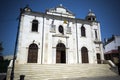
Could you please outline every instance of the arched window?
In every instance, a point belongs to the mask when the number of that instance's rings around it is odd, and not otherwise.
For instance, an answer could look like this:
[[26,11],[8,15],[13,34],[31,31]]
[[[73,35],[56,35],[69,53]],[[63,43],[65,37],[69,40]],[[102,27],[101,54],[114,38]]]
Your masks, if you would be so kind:
[[28,63],[37,63],[38,52],[38,48],[37,44],[33,43],[29,46],[28,55]]
[[86,37],[85,27],[82,25],[81,30],[81,36]]
[[95,38],[98,39],[97,32],[97,30],[95,30]]
[[32,31],[34,32],[38,32],[38,20],[33,20],[32,23]]
[[82,47],[81,50],[82,62],[83,63],[89,63],[88,56],[88,49],[86,47]]

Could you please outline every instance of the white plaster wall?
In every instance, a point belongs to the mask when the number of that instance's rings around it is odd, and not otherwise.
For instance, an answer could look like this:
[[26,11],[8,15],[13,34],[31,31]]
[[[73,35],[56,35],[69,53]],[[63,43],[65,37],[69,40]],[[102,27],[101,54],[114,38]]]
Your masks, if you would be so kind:
[[120,36],[115,36],[115,47],[117,50],[119,45],[120,47]]
[[[54,25],[56,25],[56,33],[50,32],[50,27],[53,19],[50,19],[45,17],[43,22],[43,17],[36,17],[28,15],[23,15],[25,16],[22,16],[20,27],[20,31],[18,43],[17,61],[19,63],[23,64],[27,63],[28,53],[28,49],[29,45],[33,43],[33,42],[38,45],[39,48],[38,53],[38,64],[46,64],[56,64],[56,47],[59,42],[59,39],[66,47],[66,63],[69,64],[74,64],[78,63],[78,56],[79,58],[79,63],[83,63],[81,61],[81,49],[82,47],[86,47],[88,49],[89,63],[97,63],[95,62],[96,56],[96,52],[97,54],[96,48],[96,44],[94,42],[95,38],[94,29],[97,29],[98,31],[98,35],[99,41],[101,41],[100,30],[100,29],[99,25],[95,24],[92,25],[88,24],[84,24],[84,26],[86,29],[86,37],[81,37],[81,30],[80,30],[83,23],[68,22],[70,23],[69,25],[71,28],[71,34],[67,34],[66,29],[67,31],[67,24],[64,24],[64,20],[54,20]],[[33,32],[31,31],[32,23],[31,23],[33,19],[35,19],[39,21],[38,32]],[[59,25],[62,25],[64,29],[64,35],[60,34],[58,30]],[[77,40],[75,39],[78,39],[78,54],[77,51]],[[42,46],[42,37],[43,39],[43,47]],[[77,30],[77,36],[76,33],[76,28]],[[42,50],[42,48],[43,49],[43,53]],[[45,33],[42,33],[43,32]],[[42,55],[44,56],[41,56]],[[41,60],[42,58],[42,61]]]
[[41,36],[42,32],[42,27],[40,27],[44,24],[42,24],[43,20],[42,22],[42,17],[40,18],[41,17],[36,17],[36,19],[39,21],[38,30],[38,32],[32,32],[31,29],[32,24],[32,20],[35,19],[35,18],[35,17],[26,15],[25,14],[23,18],[22,16],[23,19],[21,20],[20,31],[19,36],[18,40],[19,38],[18,43],[18,47],[17,58],[17,62],[20,63],[26,63],[27,61],[28,53],[28,49],[29,45],[33,43],[34,40],[34,43],[38,45],[39,48],[38,53],[38,58],[39,56],[38,61],[39,62],[40,62],[41,44],[42,34]]
[[72,14],[65,9],[66,8],[60,7],[55,8],[57,9],[53,9],[49,11],[47,11],[47,15],[48,14],[54,15],[67,17],[74,18],[76,17],[72,15],[74,14]]
[[78,32],[78,43],[79,57],[79,62],[82,63],[81,58],[81,49],[82,47],[86,47],[88,50],[89,63],[93,63],[93,56],[94,54],[92,50],[94,49],[93,43],[94,44],[92,41],[92,37],[91,34],[92,36],[91,30],[91,26],[86,24],[84,24],[84,25],[86,32],[86,37],[82,37],[81,34],[81,28],[82,24],[78,23],[77,27],[78,25],[78,30],[77,28]]
[[[65,45],[67,49],[66,50],[66,63],[70,64],[73,63],[77,63],[77,57],[76,52],[77,54],[76,47],[76,34],[73,30],[75,28],[75,24],[72,24],[70,25],[74,34],[66,34],[66,32],[67,24],[63,24],[63,21],[56,20],[54,21],[54,25],[56,25],[56,33],[51,33],[49,29],[52,20],[48,19],[49,20],[45,20],[45,24],[44,27],[45,25],[44,30],[45,28],[44,32],[45,36],[44,34],[44,46],[43,50],[44,48],[43,52],[44,50],[43,55],[43,63],[46,64],[55,64],[56,62],[56,47],[60,39],[61,41],[64,45]],[[54,36],[53,38],[53,35],[58,35],[63,36],[61,33],[59,33],[58,29],[59,25],[62,25],[64,29],[64,36],[66,36],[68,37],[64,37]],[[46,48],[46,45],[50,47]],[[70,43],[72,44],[69,44]]]
[[111,50],[115,49],[115,41],[113,41],[111,42],[105,46],[105,52],[111,51]]
[[105,52],[107,52],[113,50],[117,50],[118,48],[119,45],[120,47],[120,36],[115,36],[115,40],[114,40],[105,46]]

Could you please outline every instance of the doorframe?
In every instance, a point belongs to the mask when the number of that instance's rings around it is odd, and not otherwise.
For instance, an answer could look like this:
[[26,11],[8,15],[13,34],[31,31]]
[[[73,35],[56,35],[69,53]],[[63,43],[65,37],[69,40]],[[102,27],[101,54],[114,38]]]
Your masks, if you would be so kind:
[[[56,46],[56,56],[55,55],[56,60],[55,58],[56,62],[55,60],[56,64],[58,64],[60,63],[57,63],[57,51],[59,51],[59,49],[58,48],[57,50],[58,46],[65,48],[63,50],[65,53],[64,52],[65,57],[64,55],[65,60],[66,61],[62,63],[61,61],[60,64],[64,64],[68,63],[67,62],[67,58],[66,55],[67,57],[66,52],[66,47],[64,43],[58,43]],[[63,54],[61,53],[60,53],[61,56]],[[61,51],[62,52],[62,50],[60,50]]]
[[[33,43],[31,45],[30,43],[28,50],[27,63],[37,63],[38,61],[38,50],[39,52],[38,48],[39,49],[37,44]],[[35,62],[33,61],[34,62],[30,61],[32,62],[29,61],[30,57],[29,59],[30,55],[30,54],[34,54],[29,52],[34,48],[35,48],[36,52],[35,55],[36,53],[36,57]],[[33,47],[33,46],[34,46],[35,47]],[[30,49],[30,47],[31,47],[31,48]]]

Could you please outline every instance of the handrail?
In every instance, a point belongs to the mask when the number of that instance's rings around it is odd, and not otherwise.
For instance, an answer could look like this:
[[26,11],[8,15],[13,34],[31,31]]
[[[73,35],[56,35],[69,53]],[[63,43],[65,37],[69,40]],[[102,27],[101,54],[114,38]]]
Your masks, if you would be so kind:
[[112,67],[116,67],[116,65],[110,60],[106,60],[107,63]]
[[10,60],[9,66],[7,67],[12,67],[13,61],[14,60]]

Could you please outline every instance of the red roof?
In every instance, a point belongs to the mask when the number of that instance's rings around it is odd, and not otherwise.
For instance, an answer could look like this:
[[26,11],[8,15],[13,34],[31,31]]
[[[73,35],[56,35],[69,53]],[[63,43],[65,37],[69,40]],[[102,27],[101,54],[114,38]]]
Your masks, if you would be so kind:
[[119,53],[118,50],[111,50],[107,52],[104,53],[106,54],[110,54],[115,53],[113,54],[118,53]]

